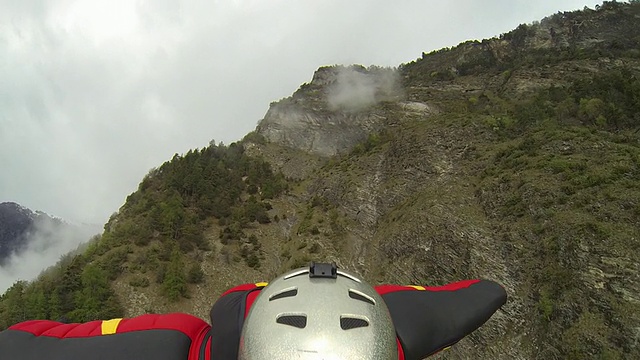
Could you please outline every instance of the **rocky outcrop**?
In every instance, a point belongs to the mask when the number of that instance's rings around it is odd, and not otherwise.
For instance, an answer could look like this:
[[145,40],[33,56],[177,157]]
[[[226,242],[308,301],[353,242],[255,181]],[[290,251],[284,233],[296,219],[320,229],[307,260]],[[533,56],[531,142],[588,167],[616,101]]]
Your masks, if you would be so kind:
[[[472,75],[477,76],[489,73],[504,72],[506,82],[514,69],[535,69],[543,72],[545,67],[571,59],[636,58],[640,55],[640,29],[637,25],[640,20],[640,8],[613,1],[606,1],[601,5],[596,6],[595,10],[586,8],[582,11],[560,12],[531,24],[522,24],[512,31],[491,39],[468,41],[457,46],[422,54],[422,58],[404,66],[405,73],[411,73],[414,87],[419,79],[418,84],[423,85],[436,81],[452,91],[451,81],[459,76]],[[483,88],[482,83],[471,86],[460,86],[460,90],[466,92]],[[538,82],[534,75],[526,80]],[[541,86],[553,84],[549,82]],[[530,90],[517,88],[515,90]]]
[[357,144],[365,140],[370,133],[377,131],[395,120],[388,117],[384,107],[393,104],[399,104],[407,114],[427,114],[437,110],[426,104],[417,102],[402,102],[403,93],[399,85],[397,73],[394,69],[334,66],[321,68],[316,71],[311,82],[302,86],[293,96],[271,104],[264,118],[259,124],[256,131],[270,142],[322,156],[330,156],[347,152]]
[[366,139],[368,133],[377,129],[381,126],[386,118],[369,113],[359,113],[351,114],[338,112],[334,113],[328,113],[307,109],[294,103],[281,102],[272,105],[258,128],[258,132],[271,142],[323,156],[330,156],[345,152],[358,143]]

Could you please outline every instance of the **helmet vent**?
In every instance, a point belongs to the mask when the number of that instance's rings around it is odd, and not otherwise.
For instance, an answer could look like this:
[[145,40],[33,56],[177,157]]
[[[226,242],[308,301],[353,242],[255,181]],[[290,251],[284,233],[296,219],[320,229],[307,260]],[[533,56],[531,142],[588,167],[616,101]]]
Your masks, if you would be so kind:
[[369,304],[374,305],[376,304],[374,299],[367,295],[358,291],[351,289],[349,291],[349,297],[353,299],[369,303]]
[[347,317],[341,317],[340,320],[340,325],[343,330],[348,330],[356,328],[367,327],[369,326],[369,322],[367,320],[359,318]]
[[289,297],[293,297],[297,295],[298,291],[295,287],[292,289],[284,290],[284,291],[274,294],[269,297],[269,301],[271,301],[283,298]]
[[291,326],[299,328],[305,328],[307,323],[307,319],[306,315],[280,315],[276,320],[277,323]]

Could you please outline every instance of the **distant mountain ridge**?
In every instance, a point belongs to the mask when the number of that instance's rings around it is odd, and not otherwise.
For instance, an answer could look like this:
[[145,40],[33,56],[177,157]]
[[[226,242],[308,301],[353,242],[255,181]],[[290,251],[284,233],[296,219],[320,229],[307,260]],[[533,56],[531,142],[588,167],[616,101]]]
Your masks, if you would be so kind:
[[[37,250],[45,251],[60,241],[57,234],[76,234],[86,240],[94,233],[99,230],[89,226],[81,226],[73,225],[58,217],[53,216],[38,210],[34,211],[14,202],[2,202],[0,205],[0,267],[14,254],[19,254],[30,246],[35,246]],[[39,244],[34,244],[30,243],[34,236],[38,235]]]
[[10,202],[4,202],[0,204],[0,266],[13,253],[18,252],[26,247],[29,235],[33,227],[37,214],[30,210],[16,203]]

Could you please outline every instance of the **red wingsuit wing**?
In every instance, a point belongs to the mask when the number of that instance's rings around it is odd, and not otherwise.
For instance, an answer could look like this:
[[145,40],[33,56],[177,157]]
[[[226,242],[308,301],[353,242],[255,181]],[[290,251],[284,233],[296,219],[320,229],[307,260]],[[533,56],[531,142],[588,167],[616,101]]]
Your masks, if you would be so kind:
[[384,285],[376,287],[388,306],[406,360],[420,360],[454,344],[486,322],[506,301],[507,297],[506,292],[503,287],[494,282],[485,280],[468,280],[437,287]]
[[205,337],[210,328],[206,322],[190,315],[184,314],[151,315],[150,314],[128,319],[115,319],[103,321],[95,321],[79,324],[65,324],[52,321],[36,320],[19,323],[0,333],[0,360],[84,360],[88,359],[105,360],[208,360]]

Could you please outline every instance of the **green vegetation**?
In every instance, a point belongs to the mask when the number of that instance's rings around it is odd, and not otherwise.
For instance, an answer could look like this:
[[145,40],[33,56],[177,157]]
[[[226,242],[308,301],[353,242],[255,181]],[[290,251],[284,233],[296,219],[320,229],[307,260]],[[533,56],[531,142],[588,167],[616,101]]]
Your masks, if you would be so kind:
[[[640,12],[640,3],[634,1],[627,3],[612,1],[604,1],[602,5],[596,7],[596,11],[585,11],[559,12],[544,19],[542,23],[522,24],[515,29],[496,38],[479,41],[468,41],[452,48],[445,48],[422,54],[419,60],[400,66],[403,71],[409,70],[414,73],[407,86],[417,80],[422,83],[437,82],[450,82],[458,77],[472,75],[494,74],[513,69],[528,69],[552,65],[575,60],[595,60],[605,58],[625,58],[636,59],[640,58],[640,41],[635,24],[636,19]],[[603,37],[608,40],[587,44],[588,39]],[[540,46],[541,36],[547,44]]]
[[171,257],[162,281],[162,288],[166,297],[171,301],[176,301],[183,297],[188,297],[188,291],[182,255],[177,246],[175,246],[171,253]]
[[[185,274],[184,261],[179,254],[188,254],[210,249],[202,232],[216,219],[221,228],[220,237],[222,244],[233,247],[250,267],[259,268],[261,259],[259,242],[255,236],[247,237],[244,230],[254,224],[267,224],[272,221],[268,213],[271,208],[269,201],[283,192],[288,186],[283,176],[272,171],[270,165],[262,160],[246,156],[241,144],[232,144],[228,147],[212,145],[205,149],[190,151],[183,156],[177,155],[157,169],[152,170],[142,181],[137,192],[131,194],[118,215],[107,224],[103,242],[111,247],[131,242],[138,246],[151,247],[140,255],[133,269],[142,272],[153,269],[157,283],[162,285],[164,295],[171,301],[176,301],[183,297],[188,297],[188,283],[194,284],[204,281],[204,274],[196,262]],[[253,134],[252,139],[260,142],[260,136]]]
[[247,241],[241,245],[240,250],[240,256],[244,259],[246,264],[250,267],[256,269],[260,269],[260,263],[264,258],[262,254],[261,248],[261,244],[258,239],[255,235],[250,235],[247,239]]
[[[640,126],[640,72],[636,64],[603,68],[587,76],[580,74],[563,79],[564,84],[547,86],[525,94],[515,94],[502,89],[522,62],[501,65],[505,81],[468,98],[464,107],[459,100],[445,104],[449,113],[444,118],[463,128],[472,127],[492,136],[474,151],[476,159],[486,161],[473,165],[480,169],[476,181],[476,196],[492,225],[494,237],[503,241],[510,261],[520,274],[522,296],[532,303],[535,334],[532,341],[540,348],[553,348],[555,352],[544,356],[576,359],[587,358],[624,358],[632,352],[627,337],[634,320],[618,318],[614,313],[632,313],[640,311],[640,307],[609,290],[603,294],[600,289],[585,284],[585,279],[595,266],[620,272],[623,265],[605,266],[591,259],[610,258],[625,263],[627,256],[637,253],[640,232],[637,222],[640,199],[640,151],[638,130]],[[564,58],[573,60],[604,56],[593,49],[588,52],[578,51]],[[525,38],[531,33],[523,26],[509,36]],[[413,78],[413,66],[406,66],[406,77]],[[480,66],[478,71],[487,71],[490,67]],[[525,51],[521,60],[532,54]],[[425,78],[417,73],[415,81]],[[533,62],[544,60],[528,58]]]
[[[423,55],[422,59],[402,66],[403,78],[413,97],[437,102],[447,113],[428,121],[459,133],[474,134],[459,140],[469,145],[468,162],[456,157],[460,171],[476,171],[466,180],[473,185],[482,213],[475,221],[490,224],[488,230],[502,250],[498,256],[506,259],[517,285],[513,299],[532,310],[524,316],[531,319],[530,341],[537,350],[532,353],[543,358],[635,358],[640,356],[634,331],[640,325],[638,297],[626,295],[638,288],[629,277],[636,277],[640,234],[637,220],[640,213],[640,75],[638,44],[640,36],[635,18],[640,14],[638,3],[606,2],[595,11],[560,12],[544,21],[555,30],[557,45],[532,49],[531,44],[545,39],[538,24],[524,25],[501,37],[510,47],[505,48],[495,39],[463,44],[456,48]],[[446,91],[441,82],[474,89],[470,95]],[[465,191],[458,179],[450,179],[452,191]],[[398,210],[393,219],[411,215],[414,208]],[[588,38],[597,38],[601,41],[588,47],[583,45]],[[529,82],[536,85],[525,90],[513,91]],[[428,239],[435,235],[431,229],[423,235]],[[429,123],[414,126],[433,129]],[[538,82],[547,76],[554,81]],[[483,88],[476,88],[480,78]]]
[[567,86],[553,86],[539,90],[532,96],[522,99],[518,99],[507,96],[508,94],[499,95],[489,90],[470,98],[466,108],[490,127],[504,135],[522,135],[533,127],[541,126],[546,129],[560,125],[581,124],[600,129],[613,130],[634,129],[640,126],[640,74],[637,70],[624,67],[599,72],[589,79],[579,78],[573,81]]
[[198,264],[192,264],[187,273],[187,282],[192,284],[196,284],[203,283],[205,279],[204,280],[204,275],[205,275],[201,268],[202,267]]
[[[138,191],[130,195],[118,214],[114,215],[106,225],[104,234],[90,243],[84,254],[65,258],[54,268],[32,283],[18,282],[0,298],[0,330],[14,323],[30,319],[49,319],[78,322],[122,316],[123,310],[110,286],[125,270],[134,274],[127,284],[137,288],[149,287],[152,280],[161,287],[161,292],[170,302],[189,296],[188,284],[203,283],[204,275],[198,261],[187,257],[196,250],[209,250],[209,245],[202,234],[213,218],[224,224],[223,243],[246,241],[237,251],[242,252],[248,265],[259,269],[261,257],[259,240],[254,236],[247,238],[242,230],[253,223],[266,224],[271,221],[268,212],[272,206],[266,201],[281,194],[288,186],[283,176],[272,171],[269,164],[259,159],[246,156],[240,143],[227,146],[212,145],[206,149],[190,151],[184,155],[177,155],[157,169],[152,170],[141,182]],[[254,140],[259,140],[259,136],[253,135]]]
[[[622,350],[603,339],[623,337],[626,331],[620,322],[611,322],[601,316],[603,309],[619,308],[632,311],[633,305],[612,296],[603,299],[596,289],[585,287],[583,276],[591,271],[584,258],[588,252],[592,256],[614,258],[638,248],[630,239],[638,235],[636,204],[640,204],[640,169],[638,162],[640,151],[637,143],[629,143],[628,133],[614,133],[601,130],[599,125],[592,124],[588,127],[567,126],[558,128],[538,127],[524,139],[519,138],[497,152],[481,175],[477,194],[487,214],[501,231],[496,231],[496,237],[504,239],[518,249],[512,259],[518,259],[523,276],[523,286],[530,289],[532,300],[537,302],[539,335],[542,342],[553,345],[565,356],[572,358],[584,358],[599,354],[622,354]],[[576,339],[582,336],[596,337],[599,343],[585,348]],[[588,317],[589,321],[580,321],[589,311],[601,315]],[[595,305],[590,301],[598,297],[601,304]],[[607,147],[602,150],[598,144]]]
[[66,322],[84,322],[93,320],[114,318],[122,316],[123,310],[110,286],[109,271],[105,262],[88,262],[86,256],[80,255],[70,255],[62,258],[57,266],[40,276],[37,281],[30,283],[18,281],[0,297],[0,330],[5,329],[15,323],[31,319],[49,319]]
[[[266,213],[270,205],[265,201],[276,196],[286,189],[286,182],[282,175],[273,174],[269,164],[259,159],[246,156],[241,145],[233,144],[228,147],[212,145],[202,150],[189,151],[185,156],[175,155],[173,159],[148,174],[139,186],[139,190],[128,197],[126,203],[120,213],[123,223],[118,222],[106,224],[114,238],[121,239],[131,238],[137,245],[147,245],[152,239],[169,240],[176,240],[182,251],[190,251],[197,248],[206,250],[208,246],[201,233],[201,222],[214,217],[231,229],[236,223],[240,229],[252,222],[267,223],[271,220]],[[252,195],[245,201],[242,196],[247,192]]]

